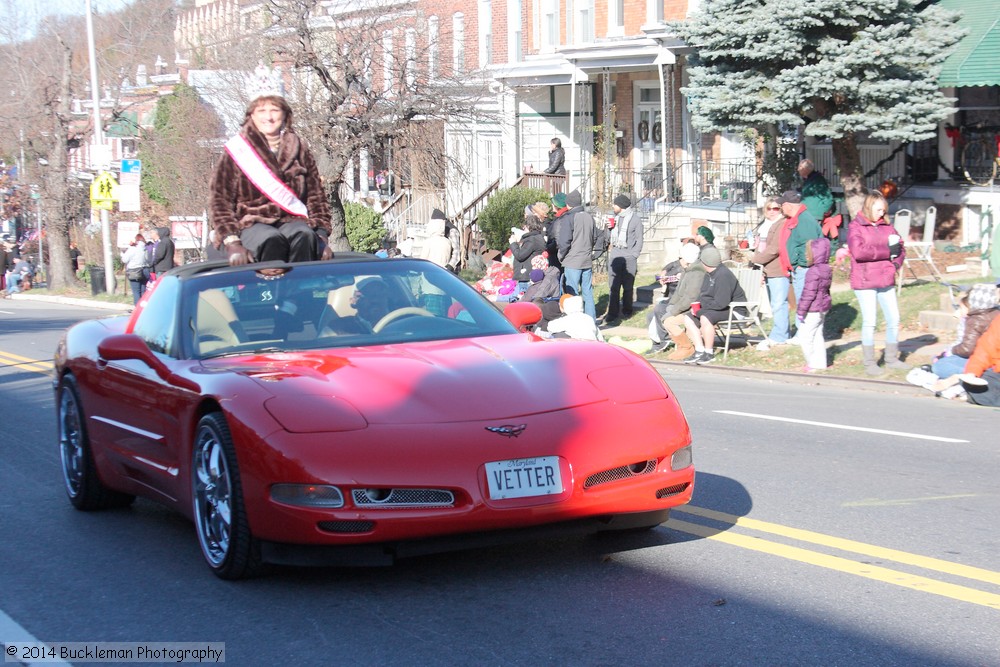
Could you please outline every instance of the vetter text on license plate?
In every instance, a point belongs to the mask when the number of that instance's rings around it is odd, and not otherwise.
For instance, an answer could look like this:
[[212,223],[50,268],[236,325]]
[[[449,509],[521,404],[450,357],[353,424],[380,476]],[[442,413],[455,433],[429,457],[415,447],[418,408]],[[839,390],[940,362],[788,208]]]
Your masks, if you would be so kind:
[[558,456],[549,456],[491,462],[485,464],[488,481],[490,499],[518,498],[557,494],[563,491]]

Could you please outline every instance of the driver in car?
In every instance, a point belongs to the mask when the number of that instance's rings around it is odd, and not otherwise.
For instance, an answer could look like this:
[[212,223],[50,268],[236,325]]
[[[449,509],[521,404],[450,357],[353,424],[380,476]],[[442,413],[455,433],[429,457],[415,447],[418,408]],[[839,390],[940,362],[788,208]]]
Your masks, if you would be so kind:
[[377,278],[370,278],[359,282],[351,300],[351,305],[356,309],[358,318],[370,331],[390,310],[388,300],[388,287],[383,281]]

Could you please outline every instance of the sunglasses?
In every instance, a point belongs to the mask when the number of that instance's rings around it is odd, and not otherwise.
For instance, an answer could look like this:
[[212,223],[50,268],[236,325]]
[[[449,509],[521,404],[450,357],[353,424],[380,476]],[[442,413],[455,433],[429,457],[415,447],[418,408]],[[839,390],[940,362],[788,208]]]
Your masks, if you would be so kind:
[[765,210],[772,211],[780,211],[782,207],[778,206],[773,206],[771,207],[767,207],[767,209]]

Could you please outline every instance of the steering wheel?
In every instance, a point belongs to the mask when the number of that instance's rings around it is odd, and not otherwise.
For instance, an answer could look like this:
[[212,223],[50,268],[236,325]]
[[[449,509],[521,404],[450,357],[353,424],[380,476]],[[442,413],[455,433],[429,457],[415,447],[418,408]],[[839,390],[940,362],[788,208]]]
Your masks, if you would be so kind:
[[424,308],[418,307],[402,307],[390,312],[381,318],[372,328],[373,333],[379,333],[385,326],[398,319],[409,316],[435,317],[435,315]]

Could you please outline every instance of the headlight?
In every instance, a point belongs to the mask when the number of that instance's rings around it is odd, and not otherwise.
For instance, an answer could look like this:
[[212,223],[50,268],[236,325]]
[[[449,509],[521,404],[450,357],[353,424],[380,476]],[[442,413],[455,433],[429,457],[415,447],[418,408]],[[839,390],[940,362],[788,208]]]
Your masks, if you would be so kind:
[[671,470],[676,471],[686,468],[692,465],[693,461],[692,446],[687,446],[675,451],[671,458]]
[[338,487],[329,485],[285,484],[276,484],[271,487],[271,497],[274,501],[296,506],[315,508],[340,508],[344,506],[344,495]]

